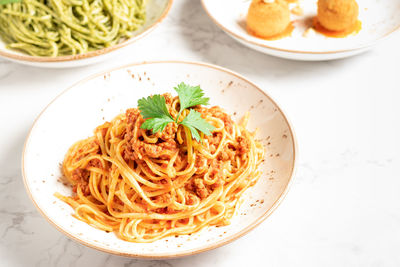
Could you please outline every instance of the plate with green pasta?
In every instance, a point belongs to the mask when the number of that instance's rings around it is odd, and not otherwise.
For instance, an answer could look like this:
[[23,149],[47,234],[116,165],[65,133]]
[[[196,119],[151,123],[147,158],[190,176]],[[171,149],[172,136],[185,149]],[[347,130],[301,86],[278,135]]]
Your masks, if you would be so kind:
[[25,64],[43,67],[72,67],[86,65],[98,62],[105,59],[117,50],[134,42],[148,33],[164,19],[170,10],[173,0],[0,0],[0,40],[0,56],[15,61]]

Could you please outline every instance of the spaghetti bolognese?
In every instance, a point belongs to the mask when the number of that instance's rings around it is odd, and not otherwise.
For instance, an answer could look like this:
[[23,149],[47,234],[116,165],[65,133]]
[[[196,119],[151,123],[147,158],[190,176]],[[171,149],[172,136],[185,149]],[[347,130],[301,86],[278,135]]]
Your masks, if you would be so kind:
[[[258,168],[264,156],[264,147],[253,138],[255,134],[246,130],[248,114],[239,123],[235,123],[227,113],[218,106],[207,108],[198,103],[208,104],[208,99],[202,98],[203,94],[199,87],[182,87],[180,91],[177,87],[178,96],[174,97],[168,93],[147,98],[157,104],[164,115],[156,116],[155,107],[146,113],[145,100],[139,101],[138,108],[131,108],[95,129],[94,135],[71,146],[66,155],[62,167],[63,173],[68,181],[73,186],[74,196],[64,196],[56,192],[55,196],[67,203],[74,209],[74,217],[104,231],[113,232],[121,239],[132,242],[152,242],[167,236],[189,234],[196,232],[207,226],[219,226],[228,225],[238,206],[238,200],[245,190],[256,183],[260,176]],[[159,128],[156,124],[161,121],[165,120]]]

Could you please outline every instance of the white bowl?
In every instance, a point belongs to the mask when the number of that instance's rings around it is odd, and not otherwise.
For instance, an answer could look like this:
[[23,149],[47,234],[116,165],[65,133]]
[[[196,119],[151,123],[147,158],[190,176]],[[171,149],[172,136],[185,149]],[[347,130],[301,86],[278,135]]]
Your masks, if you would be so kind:
[[15,50],[7,49],[3,41],[0,38],[0,57],[19,63],[38,67],[51,68],[61,68],[78,67],[92,64],[100,62],[112,56],[122,48],[135,42],[149,33],[158,25],[162,22],[169,12],[172,6],[173,0],[148,0],[146,8],[146,20],[143,26],[142,26],[135,32],[134,36],[118,44],[105,48],[77,55],[53,57],[44,57],[32,56]]
[[[174,62],[151,62],[126,66],[85,79],[65,91],[49,104],[36,120],[26,140],[22,161],[22,171],[27,192],[40,212],[52,225],[71,238],[87,246],[111,253],[125,256],[155,258],[175,257],[194,254],[218,247],[232,241],[248,232],[268,217],[284,198],[294,172],[296,157],[296,145],[293,131],[286,117],[280,108],[267,94],[254,84],[238,74],[216,66],[198,63]],[[136,107],[138,98],[157,93],[172,92],[174,86],[183,81],[189,84],[199,84],[211,100],[211,105],[218,105],[226,109],[237,120],[247,111],[251,112],[249,130],[259,128],[258,137],[267,149],[265,161],[260,167],[263,173],[256,185],[245,192],[239,211],[234,217],[231,225],[224,227],[211,227],[189,236],[170,237],[151,243],[130,243],[117,238],[114,233],[108,233],[94,228],[72,217],[73,209],[52,195],[56,192],[66,195],[71,195],[71,188],[58,181],[61,176],[60,165],[68,148],[76,141],[91,136],[94,128],[130,107]]]
[[[292,16],[295,28],[291,36],[278,40],[270,41],[258,38],[248,34],[245,28],[245,20],[251,0],[202,0],[203,8],[214,22],[223,30],[232,37],[243,44],[251,48],[266,54],[289,59],[314,61],[329,60],[343,58],[355,55],[363,52],[371,48],[378,41],[388,36],[400,28],[400,1],[396,0],[358,0],[359,8],[359,18],[362,23],[362,29],[358,34],[348,36],[344,38],[330,38],[316,32],[311,31],[307,34],[303,34],[311,27],[311,19],[316,15],[317,9],[317,0],[308,1],[304,0],[300,0],[299,2],[304,11],[304,15],[300,16]],[[291,3],[291,8],[295,5]]]

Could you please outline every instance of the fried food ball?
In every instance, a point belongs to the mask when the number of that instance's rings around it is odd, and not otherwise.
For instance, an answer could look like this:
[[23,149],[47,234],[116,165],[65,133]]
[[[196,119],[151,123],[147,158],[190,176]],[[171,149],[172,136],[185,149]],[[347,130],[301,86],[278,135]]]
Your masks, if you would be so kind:
[[254,35],[262,38],[266,38],[274,36],[279,34],[283,32],[289,26],[290,22],[290,12],[288,4],[285,0],[253,0],[249,8],[247,18],[247,28],[248,32]]
[[318,0],[318,13],[317,18],[320,24],[325,28],[332,31],[344,31],[352,27],[356,24],[358,17],[358,3],[354,0]]

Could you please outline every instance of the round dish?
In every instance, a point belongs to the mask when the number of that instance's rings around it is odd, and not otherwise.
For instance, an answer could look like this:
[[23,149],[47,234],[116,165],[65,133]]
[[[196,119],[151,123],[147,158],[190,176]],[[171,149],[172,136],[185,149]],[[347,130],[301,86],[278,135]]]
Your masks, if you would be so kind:
[[84,66],[100,62],[110,57],[119,49],[131,44],[150,33],[156,26],[160,24],[167,15],[171,8],[173,0],[149,0],[146,9],[147,14],[146,17],[146,21],[142,27],[138,30],[136,32],[135,36],[120,43],[106,48],[81,54],[68,56],[50,57],[41,57],[31,56],[17,51],[11,50],[6,48],[4,43],[0,38],[0,57],[2,57],[19,63],[38,67],[53,68],[63,68]]
[[[85,245],[106,252],[130,257],[157,258],[179,257],[198,253],[224,245],[240,237],[258,225],[270,215],[283,199],[288,190],[294,172],[297,153],[297,148],[292,128],[285,115],[276,103],[257,86],[240,75],[219,67],[200,63],[174,62],[150,62],[126,66],[93,76],[74,85],[60,95],[39,115],[26,139],[22,159],[22,170],[24,181],[28,194],[42,215],[54,226],[69,237]],[[94,228],[72,217],[72,208],[52,195],[55,191],[65,195],[71,195],[71,188],[57,181],[61,175],[60,165],[68,148],[77,140],[90,136],[94,128],[105,121],[109,120],[129,107],[135,107],[139,98],[157,93],[172,92],[175,85],[182,81],[192,84],[200,84],[205,93],[211,100],[211,106],[219,105],[232,115],[233,120],[238,120],[246,111],[250,111],[249,130],[259,129],[257,137],[266,148],[265,162],[259,167],[263,173],[257,184],[246,191],[237,214],[233,217],[231,225],[224,227],[209,227],[189,236],[169,237],[150,243],[131,243],[118,239],[114,233],[108,233]]]
[[[246,30],[246,20],[247,11],[251,1],[231,0],[223,0],[219,1],[207,0],[202,0],[203,8],[213,21],[223,30],[232,37],[241,43],[251,48],[266,54],[289,59],[298,60],[318,61],[344,58],[361,53],[369,49],[379,41],[400,29],[400,2],[395,0],[382,1],[376,0],[370,0],[358,1],[359,7],[359,19],[362,23],[362,29],[358,34],[348,36],[344,38],[330,38],[313,31],[306,32],[312,24],[312,18],[316,15],[317,9],[317,1],[298,1],[304,11],[303,15],[299,16],[291,15],[295,28],[291,36],[278,40],[270,41],[261,39],[248,34]],[[296,3],[289,6],[294,7]]]

